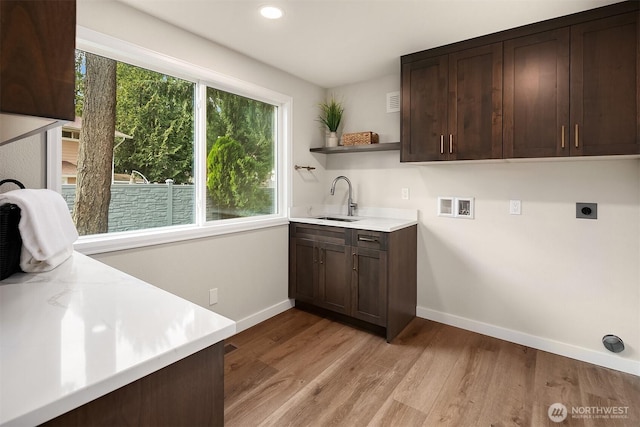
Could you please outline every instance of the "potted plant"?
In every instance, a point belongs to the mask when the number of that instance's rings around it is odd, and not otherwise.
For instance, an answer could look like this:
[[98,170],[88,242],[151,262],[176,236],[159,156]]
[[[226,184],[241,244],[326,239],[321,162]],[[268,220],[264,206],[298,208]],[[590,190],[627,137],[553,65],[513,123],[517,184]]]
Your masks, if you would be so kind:
[[338,145],[338,138],[336,133],[341,121],[344,110],[343,106],[332,97],[329,102],[323,102],[319,104],[321,112],[318,119],[322,123],[329,129],[330,134],[327,142],[327,146],[334,147]]

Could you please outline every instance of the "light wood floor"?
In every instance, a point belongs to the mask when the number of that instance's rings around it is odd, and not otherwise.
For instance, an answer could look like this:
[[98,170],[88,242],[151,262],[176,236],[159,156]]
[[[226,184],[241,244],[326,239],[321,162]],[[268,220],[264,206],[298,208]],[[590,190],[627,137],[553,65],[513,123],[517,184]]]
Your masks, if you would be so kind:
[[[393,426],[546,426],[640,426],[640,377],[615,371],[422,319],[415,319],[390,345],[381,337],[295,309],[291,309],[227,340],[227,353],[225,357],[225,425],[230,426],[363,426],[370,425]],[[563,403],[571,413],[572,407],[627,407],[626,419],[576,418],[570,414],[562,424],[553,423],[546,413],[552,403]]]

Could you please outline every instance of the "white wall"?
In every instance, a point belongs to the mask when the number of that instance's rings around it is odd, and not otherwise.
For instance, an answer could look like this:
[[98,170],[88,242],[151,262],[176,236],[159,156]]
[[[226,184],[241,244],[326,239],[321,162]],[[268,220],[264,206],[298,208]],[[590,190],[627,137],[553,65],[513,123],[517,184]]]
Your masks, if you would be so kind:
[[[400,164],[398,152],[329,155],[325,189],[336,175],[345,174],[354,182],[356,201],[364,206],[418,208],[420,212],[418,259],[418,297],[419,315],[551,351],[640,374],[640,186],[640,159],[496,162],[465,162],[422,164]],[[379,117],[385,93],[400,88],[400,75],[331,90],[348,105],[347,115]],[[437,196],[475,197],[475,220],[437,217]],[[393,124],[378,119],[379,127],[363,120],[363,124],[350,123],[354,131],[369,130],[399,138],[399,114]],[[598,202],[598,220],[575,219],[575,202]],[[624,339],[626,350],[618,355],[608,352],[601,344],[602,337],[610,332]],[[509,215],[509,199],[522,200],[522,215]],[[401,200],[401,187],[410,188],[410,200]],[[327,189],[324,202],[332,200]]]
[[[342,102],[345,109],[340,131],[346,133],[368,131],[378,132],[381,143],[394,142],[400,142],[400,112],[386,113],[386,96],[388,92],[400,91],[400,75],[390,75],[378,79],[336,88],[329,90],[329,94],[333,94],[337,100]],[[398,57],[398,70],[400,66],[400,61]]]
[[[98,260],[225,316],[240,322],[237,329],[244,329],[258,321],[290,307],[287,294],[288,272],[288,226],[280,226],[249,232],[239,233],[176,243],[95,255],[91,256]],[[209,307],[209,291],[212,287],[218,289],[219,304]]]
[[[46,173],[45,154],[46,146],[44,134],[38,134],[18,141],[0,146],[0,180],[10,178],[18,180],[28,188],[46,188]],[[0,192],[12,190],[16,188],[13,184],[6,184],[0,187]]]
[[[237,321],[240,330],[275,312],[290,307],[287,296],[288,276],[288,227],[275,227],[257,231],[97,255],[95,258]],[[317,105],[324,97],[324,90],[290,75],[162,22],[122,4],[111,1],[78,2],[78,25],[211,70],[247,82],[293,97],[292,152],[293,163],[320,165],[308,152],[309,143],[321,144],[321,135],[316,123]],[[315,204],[323,171],[319,168],[310,180],[307,175],[292,173],[293,199]],[[208,298],[210,288],[218,288],[219,304],[209,307]]]

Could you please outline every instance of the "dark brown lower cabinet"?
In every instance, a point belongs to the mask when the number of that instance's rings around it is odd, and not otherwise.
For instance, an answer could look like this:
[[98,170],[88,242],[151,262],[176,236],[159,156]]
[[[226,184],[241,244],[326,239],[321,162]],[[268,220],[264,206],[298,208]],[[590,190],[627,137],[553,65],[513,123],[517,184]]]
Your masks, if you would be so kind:
[[417,245],[417,227],[413,226],[389,233],[301,223],[291,223],[290,228],[290,253],[289,296],[296,300],[296,306],[329,315],[335,315],[341,320],[363,326],[383,334],[389,342],[415,317],[416,307]]
[[47,427],[62,426],[219,426],[224,426],[224,342],[221,341],[172,364],[42,424]]

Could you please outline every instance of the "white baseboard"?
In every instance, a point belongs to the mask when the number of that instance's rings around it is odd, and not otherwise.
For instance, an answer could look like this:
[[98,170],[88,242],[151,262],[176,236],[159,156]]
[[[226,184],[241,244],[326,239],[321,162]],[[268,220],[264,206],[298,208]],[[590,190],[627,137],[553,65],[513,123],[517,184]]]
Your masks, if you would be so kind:
[[613,353],[607,354],[584,348],[513,330],[434,310],[417,306],[417,317],[430,320],[489,336],[540,350],[624,372],[635,375],[640,377],[640,361],[630,360]]
[[236,333],[241,332],[289,309],[294,306],[294,300],[288,299],[283,301],[240,320],[236,322]]

